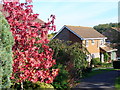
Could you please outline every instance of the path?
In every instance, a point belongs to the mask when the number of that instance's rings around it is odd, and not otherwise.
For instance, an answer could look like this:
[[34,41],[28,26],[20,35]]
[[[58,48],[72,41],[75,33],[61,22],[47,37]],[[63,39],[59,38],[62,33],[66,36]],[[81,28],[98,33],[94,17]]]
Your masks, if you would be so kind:
[[115,82],[115,78],[118,76],[120,76],[120,71],[115,70],[113,71],[107,72],[100,74],[98,74],[94,76],[84,79],[81,80],[80,84],[75,87],[75,88],[79,88],[81,90],[115,90],[114,84]]

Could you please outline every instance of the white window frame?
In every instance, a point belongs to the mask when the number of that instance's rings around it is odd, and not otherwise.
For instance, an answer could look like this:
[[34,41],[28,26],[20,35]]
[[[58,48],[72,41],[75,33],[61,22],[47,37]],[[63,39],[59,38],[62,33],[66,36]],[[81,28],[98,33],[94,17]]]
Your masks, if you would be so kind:
[[95,40],[91,40],[92,45],[94,45],[95,44]]
[[86,47],[88,47],[89,41],[87,40],[85,41]]
[[100,45],[103,45],[103,40],[100,40]]

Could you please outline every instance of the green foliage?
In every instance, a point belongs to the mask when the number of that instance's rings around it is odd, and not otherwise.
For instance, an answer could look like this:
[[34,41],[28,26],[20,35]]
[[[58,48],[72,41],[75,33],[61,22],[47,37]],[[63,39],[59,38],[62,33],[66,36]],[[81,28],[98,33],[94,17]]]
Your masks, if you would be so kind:
[[69,61],[70,61],[75,65],[73,66],[77,69],[82,69],[87,67],[86,54],[87,53],[88,53],[87,49],[83,46],[82,47],[80,43],[76,43],[72,44],[70,41],[66,42],[61,41],[63,40],[53,39],[55,40],[50,41],[49,45],[54,51],[54,55],[52,56],[56,59],[57,63],[65,64],[66,63]]
[[113,64],[111,63],[102,63],[102,66],[101,67],[105,68],[109,67],[113,67]]
[[54,88],[58,89],[62,89],[69,88],[68,81],[68,76],[69,74],[67,70],[65,70],[65,66],[61,65],[63,64],[57,64],[59,65],[55,65],[54,68],[59,68],[60,71],[59,72],[58,76],[57,76],[52,84],[54,87]]
[[[38,89],[37,90],[48,88],[54,89],[54,87],[50,84],[45,83],[43,82],[39,82],[39,81],[35,83],[34,83],[30,81],[27,81],[23,82],[23,84],[24,90],[31,90],[36,89],[34,90]],[[20,83],[16,83],[14,84],[13,84],[11,88],[13,89],[17,89],[17,90],[21,89],[21,87]]]
[[104,61],[107,62],[108,61],[110,56],[109,55],[108,53],[104,53]]
[[115,82],[115,86],[116,90],[120,90],[120,76],[116,78]]
[[74,61],[74,67],[79,70],[81,69],[81,70],[87,67],[87,63],[86,58],[87,57],[85,51],[87,52],[85,48],[81,48],[81,45],[78,43],[74,43],[76,44],[71,45],[69,50],[68,51],[71,57],[71,61]]
[[[85,47],[80,44],[81,43],[74,43],[73,45],[71,41],[67,41],[67,42],[61,40],[55,39],[53,40],[49,42],[49,46],[53,49],[54,53],[53,58],[56,59],[57,65],[61,64],[65,66],[66,66],[67,70],[67,71],[65,70],[61,67],[60,70],[62,70],[58,73],[61,73],[56,77],[57,79],[57,81],[54,81],[54,85],[53,86],[57,88],[67,88],[67,86],[68,82],[64,79],[62,78],[65,77],[66,77],[67,79],[68,75],[64,73],[68,71],[69,77],[70,80],[72,80],[76,78],[80,78],[82,75],[82,70],[86,68],[88,63],[87,63],[86,59],[86,55],[88,52]],[[63,84],[62,79],[65,80]],[[73,81],[69,81],[71,82]]]
[[39,85],[39,88],[49,88],[47,89],[51,88],[55,88],[50,84],[45,83],[43,82],[39,82],[39,81],[35,84]]
[[101,33],[107,30],[110,30],[112,26],[113,27],[118,27],[118,23],[111,23],[107,24],[100,24],[96,26],[94,26],[94,30],[95,29],[99,32]]
[[92,58],[91,61],[91,65],[98,66],[96,65],[101,65],[100,58]]
[[58,63],[65,64],[65,61],[66,63],[69,59],[70,61],[70,57],[68,53],[68,48],[70,47],[67,47],[68,42],[64,42],[64,44],[62,40],[54,39],[51,41],[50,41],[48,45],[53,49],[54,53],[53,58],[56,59],[57,64]]
[[53,37],[54,35],[58,33],[56,32],[54,33],[48,34],[48,39],[54,38]]
[[108,24],[100,24],[96,26],[94,26],[94,30],[95,29],[102,34],[107,37],[107,40],[113,43],[119,43],[120,41],[119,35],[120,35],[117,30],[113,29],[114,28],[118,28],[118,23],[110,23]]
[[12,33],[10,32],[10,28],[8,23],[4,16],[3,16],[1,12],[0,13],[0,88],[9,88],[11,84],[10,78],[12,73],[12,46],[14,41],[13,40]]

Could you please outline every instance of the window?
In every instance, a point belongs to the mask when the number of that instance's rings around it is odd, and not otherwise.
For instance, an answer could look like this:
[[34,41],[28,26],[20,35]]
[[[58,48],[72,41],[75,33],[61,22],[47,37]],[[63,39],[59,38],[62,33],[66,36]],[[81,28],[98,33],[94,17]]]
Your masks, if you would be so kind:
[[99,41],[97,41],[97,48],[99,48]]
[[88,40],[86,40],[86,47],[88,47]]
[[91,58],[95,58],[95,55],[94,54],[90,55],[93,57]]
[[92,39],[92,45],[96,44],[95,43],[94,39],[93,41]]
[[103,45],[104,44],[104,40],[101,40],[100,43],[100,45]]

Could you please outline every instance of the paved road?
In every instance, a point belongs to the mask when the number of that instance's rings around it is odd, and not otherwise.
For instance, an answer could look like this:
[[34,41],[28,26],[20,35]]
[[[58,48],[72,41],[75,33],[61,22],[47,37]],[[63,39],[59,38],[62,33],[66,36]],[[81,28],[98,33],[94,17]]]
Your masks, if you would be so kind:
[[113,71],[107,72],[100,74],[98,74],[94,76],[88,78],[82,79],[80,84],[75,87],[75,88],[79,89],[78,88],[81,90],[115,90],[114,84],[115,82],[115,78],[119,76],[120,76],[120,71],[115,70]]

